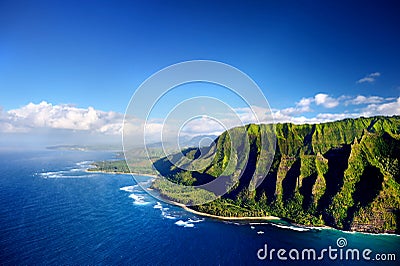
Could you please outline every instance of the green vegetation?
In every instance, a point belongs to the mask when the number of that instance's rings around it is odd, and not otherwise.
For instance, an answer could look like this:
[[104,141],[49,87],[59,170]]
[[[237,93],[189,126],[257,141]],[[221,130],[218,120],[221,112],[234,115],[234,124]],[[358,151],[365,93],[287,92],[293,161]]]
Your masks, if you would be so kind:
[[115,161],[104,161],[96,162],[92,164],[94,167],[87,170],[90,171],[97,171],[115,173],[128,173],[130,172],[125,160],[117,160]]
[[161,157],[163,153],[164,155],[162,148],[155,147],[157,148],[149,148],[147,151],[142,149],[132,150],[127,152],[127,157],[129,158],[128,165],[124,159],[123,160],[124,156],[122,152],[118,153],[117,156],[119,159],[115,160],[105,161],[101,161],[93,163],[93,168],[88,169],[88,171],[97,171],[117,173],[132,173],[146,175],[157,175],[157,172],[153,168],[152,160],[154,161]]
[[163,196],[167,199],[187,205],[196,205],[202,202],[210,201],[216,197],[212,193],[205,190],[196,188],[189,186],[183,186],[172,183],[164,179],[159,178],[154,181],[152,188],[163,192]]
[[[198,169],[193,171],[185,171],[171,164],[166,157],[154,162],[154,167],[164,176],[176,183],[190,186],[208,183],[221,175],[226,177],[229,192],[219,199],[206,204],[191,207],[199,211],[220,216],[259,216],[272,215],[287,218],[296,223],[307,225],[327,225],[346,230],[400,233],[400,116],[350,119],[314,125],[296,125],[288,123],[275,125],[276,135],[276,142],[269,136],[263,140],[261,132],[269,132],[273,130],[272,125],[252,125],[231,129],[225,132],[215,140],[215,145],[201,150],[194,148],[187,149],[182,152],[196,161],[191,163],[184,157],[174,154],[175,161],[189,169]],[[180,201],[189,195],[172,189],[161,179],[157,179],[152,186],[171,199]],[[200,202],[209,196],[206,191],[196,192],[199,199],[191,198],[192,202]],[[273,157],[270,150],[262,149],[261,142],[267,143],[266,147],[277,147]],[[260,182],[255,190],[250,188],[255,186],[253,176]],[[271,165],[268,173],[264,173],[268,165]]]

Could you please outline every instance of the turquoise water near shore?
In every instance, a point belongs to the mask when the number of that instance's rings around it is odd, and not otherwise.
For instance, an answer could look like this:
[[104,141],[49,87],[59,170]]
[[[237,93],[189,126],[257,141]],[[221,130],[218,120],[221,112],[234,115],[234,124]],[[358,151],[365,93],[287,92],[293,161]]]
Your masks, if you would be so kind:
[[[267,244],[268,249],[307,249],[312,248],[319,251],[330,246],[339,250],[337,243],[337,238],[344,238],[348,244],[341,249],[372,249],[371,257],[377,254],[395,254],[398,261],[332,260],[326,255],[324,261],[338,265],[372,265],[376,263],[383,265],[397,265],[400,258],[400,237],[391,235],[375,235],[343,232],[329,229],[313,229],[307,230],[284,224],[279,224],[248,222],[229,222],[206,218],[189,213],[178,207],[170,205],[153,198],[142,190],[130,175],[90,173],[84,171],[93,161],[113,158],[113,153],[106,152],[52,151],[47,150],[33,151],[18,151],[2,150],[0,154],[0,264],[130,264],[147,265],[176,264],[233,265],[278,264],[320,264],[322,261],[281,261],[275,255],[272,259],[260,260],[256,253]],[[138,177],[138,181],[148,186],[150,177]]]

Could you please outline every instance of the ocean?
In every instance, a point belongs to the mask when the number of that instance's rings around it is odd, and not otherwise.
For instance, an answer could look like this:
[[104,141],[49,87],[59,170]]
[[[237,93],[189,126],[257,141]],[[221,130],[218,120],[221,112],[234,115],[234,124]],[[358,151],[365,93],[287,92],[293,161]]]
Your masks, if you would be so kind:
[[[91,173],[85,171],[93,161],[115,158],[113,152],[98,152],[39,150],[24,151],[2,149],[0,153],[0,265],[63,264],[78,265],[97,264],[164,265],[311,265],[322,264],[318,259],[323,249],[328,249],[321,258],[326,263],[341,265],[399,265],[400,257],[400,237],[392,235],[377,235],[343,232],[331,229],[306,229],[293,226],[285,223],[279,224],[248,222],[226,222],[198,216],[153,198],[142,190],[130,175]],[[360,260],[346,259],[347,249],[359,249]],[[307,259],[310,248],[316,250],[317,259]],[[150,178],[145,176],[136,178],[144,185],[149,185]],[[337,255],[336,260],[328,256],[330,248],[333,256]],[[362,257],[363,252],[371,251],[366,257],[369,261]],[[377,261],[378,256],[390,261]],[[395,262],[391,254],[397,257]],[[302,254],[306,257],[302,260]]]

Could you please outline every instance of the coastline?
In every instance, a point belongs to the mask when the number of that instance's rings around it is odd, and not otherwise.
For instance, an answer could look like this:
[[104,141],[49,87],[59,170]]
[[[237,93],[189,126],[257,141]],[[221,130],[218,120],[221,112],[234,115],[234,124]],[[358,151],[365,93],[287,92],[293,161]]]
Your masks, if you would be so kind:
[[[250,225],[259,224],[263,224],[262,222],[258,223],[254,223],[254,221],[268,221],[274,224],[279,224],[273,221],[285,221],[285,219],[280,217],[274,216],[252,217],[254,216],[246,217],[231,217],[221,216],[200,212],[192,209],[183,204],[175,202],[166,199],[162,199],[166,202],[172,205],[177,206],[183,209],[188,212],[204,217],[210,218],[222,221],[248,221]],[[288,222],[293,226],[300,228],[304,228],[310,230],[332,230],[339,231],[343,233],[354,234],[378,235],[387,235],[400,237],[400,235],[393,233],[387,233],[383,232],[381,233],[377,233],[358,231],[347,231],[335,228],[327,225],[319,226],[309,226]]]
[[[278,221],[284,221],[284,218],[273,216],[253,217],[255,216],[245,217],[232,217],[220,216],[201,212],[194,210],[183,204],[171,201],[167,199],[163,198],[163,200],[169,204],[180,207],[186,211],[199,216],[205,217],[222,221],[248,221],[250,225],[255,221],[271,221],[269,222]],[[361,234],[374,235],[388,235],[400,237],[400,235],[393,233],[380,233],[357,231],[348,231],[342,230],[332,227],[326,225],[320,226],[310,226],[292,223],[293,226],[310,229],[321,230],[336,230],[340,231],[344,233],[353,234],[357,233]],[[145,176],[154,178],[158,178],[158,176],[149,174],[137,173],[116,172],[112,172],[99,170],[91,170],[87,169],[84,171],[94,173],[115,174],[134,175]],[[154,190],[149,188],[148,188],[150,190]]]
[[259,220],[257,221],[264,220],[268,221],[277,220],[283,220],[280,218],[275,216],[271,216],[253,217],[254,216],[246,217],[233,217],[221,216],[200,212],[192,209],[183,204],[163,199],[167,202],[172,205],[174,205],[180,207],[186,211],[187,211],[194,214],[205,217],[228,221],[240,221],[238,220],[250,221]]
[[[180,207],[186,211],[200,216],[217,219],[219,220],[232,221],[238,220],[247,221],[245,220],[252,221],[259,221],[264,220],[268,221],[275,220],[282,220],[281,218],[274,216],[252,217],[254,216],[246,217],[231,217],[221,216],[200,212],[192,209],[183,204],[175,202],[166,199],[162,199],[172,205],[174,205]],[[118,171],[113,172],[100,170],[91,170],[87,169],[84,171],[92,173],[117,174],[134,175],[146,176],[149,177],[155,178],[159,177],[156,175],[146,174],[140,173],[136,173],[116,172]]]
[[113,171],[113,172],[101,170],[92,170],[86,169],[85,172],[92,173],[96,173],[111,174],[115,174],[132,175],[145,176],[155,178],[157,178],[157,175],[148,174],[138,173],[130,173],[132,172],[126,173],[128,172],[123,172]]

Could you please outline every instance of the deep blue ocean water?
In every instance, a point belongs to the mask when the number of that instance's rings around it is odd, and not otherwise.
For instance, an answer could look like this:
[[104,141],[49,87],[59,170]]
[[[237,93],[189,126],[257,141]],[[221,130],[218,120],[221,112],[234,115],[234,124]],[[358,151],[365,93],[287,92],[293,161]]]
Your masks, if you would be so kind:
[[[338,265],[388,265],[399,265],[400,257],[400,237],[387,235],[373,235],[354,233],[347,233],[335,230],[304,230],[283,225],[236,223],[229,223],[200,217],[187,212],[178,207],[161,202],[142,191],[130,175],[120,175],[84,172],[93,161],[114,158],[112,152],[50,151],[21,151],[1,150],[0,155],[0,264],[86,264],[97,264],[180,265],[184,264],[227,265],[319,264],[322,262],[306,261],[280,261],[276,257],[262,261],[257,258],[257,251],[267,244],[269,248],[300,249],[313,248],[318,251],[329,246],[337,248],[336,240],[341,237],[346,239],[348,248],[371,249],[374,253],[396,253],[397,261],[393,262],[330,260],[327,255],[324,261]],[[140,177],[140,181],[148,185],[149,177]]]

